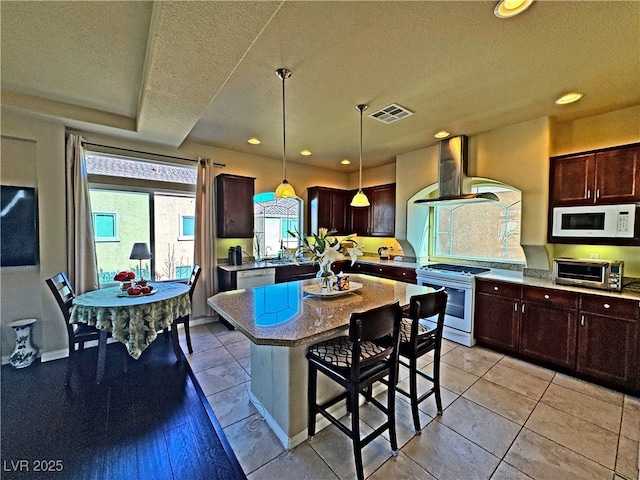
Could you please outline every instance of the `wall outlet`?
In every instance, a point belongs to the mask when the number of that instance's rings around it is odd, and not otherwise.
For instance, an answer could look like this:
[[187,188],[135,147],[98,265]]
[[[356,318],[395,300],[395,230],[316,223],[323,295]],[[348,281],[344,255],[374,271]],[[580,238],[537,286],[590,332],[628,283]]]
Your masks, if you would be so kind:
[[588,255],[588,259],[591,259],[596,260],[600,258],[600,255],[596,253],[589,253]]

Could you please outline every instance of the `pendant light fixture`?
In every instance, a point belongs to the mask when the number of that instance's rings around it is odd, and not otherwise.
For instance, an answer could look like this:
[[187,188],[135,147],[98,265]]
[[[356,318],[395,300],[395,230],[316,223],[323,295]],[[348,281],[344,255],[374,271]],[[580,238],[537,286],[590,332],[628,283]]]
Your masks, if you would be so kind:
[[285,80],[291,76],[291,72],[285,68],[276,69],[276,74],[282,81],[282,108],[283,130],[283,179],[281,184],[275,189],[275,198],[294,198],[297,196],[295,190],[288,182],[286,178],[286,137],[285,114]]
[[359,187],[358,191],[354,196],[352,200],[350,205],[354,207],[366,207],[370,205],[369,200],[362,190],[362,129],[362,120],[363,112],[369,107],[364,104],[359,104],[354,108],[360,112],[360,141],[359,164]]

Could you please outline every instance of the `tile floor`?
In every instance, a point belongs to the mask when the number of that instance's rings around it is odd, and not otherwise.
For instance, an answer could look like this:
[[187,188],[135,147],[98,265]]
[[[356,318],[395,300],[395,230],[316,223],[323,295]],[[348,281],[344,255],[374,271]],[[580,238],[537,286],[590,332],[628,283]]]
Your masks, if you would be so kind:
[[[591,479],[638,480],[638,461],[640,422],[640,399],[585,382],[479,347],[469,348],[444,340],[441,370],[441,381],[444,412],[441,417],[435,416],[435,401],[432,397],[421,405],[423,430],[421,436],[414,435],[409,404],[399,395],[396,408],[399,454],[392,458],[388,439],[380,437],[363,449],[365,476],[372,480],[415,478],[444,480],[477,479]],[[186,356],[249,480],[266,479],[342,479],[355,478],[351,441],[334,426],[329,426],[292,450],[285,450],[249,399],[250,378],[249,341],[239,331],[229,331],[217,322],[192,327],[194,354]],[[380,414],[375,408],[366,405],[361,411],[363,435],[379,424]],[[430,371],[432,358],[425,355],[421,368]],[[187,351],[181,334],[182,350]],[[407,370],[400,376],[406,381]]]

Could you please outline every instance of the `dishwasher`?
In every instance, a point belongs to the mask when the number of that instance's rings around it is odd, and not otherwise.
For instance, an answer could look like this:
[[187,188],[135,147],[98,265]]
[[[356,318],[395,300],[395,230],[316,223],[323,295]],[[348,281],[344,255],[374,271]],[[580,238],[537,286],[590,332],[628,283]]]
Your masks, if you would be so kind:
[[238,271],[236,274],[236,289],[245,289],[260,286],[275,284],[275,268],[265,268],[263,269],[255,269]]

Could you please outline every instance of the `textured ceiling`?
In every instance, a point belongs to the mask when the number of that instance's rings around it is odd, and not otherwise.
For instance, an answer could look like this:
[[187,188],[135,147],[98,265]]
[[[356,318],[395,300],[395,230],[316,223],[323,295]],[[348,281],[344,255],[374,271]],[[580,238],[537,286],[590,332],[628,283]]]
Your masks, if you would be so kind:
[[[364,123],[363,168],[389,163],[396,155],[437,143],[432,134],[443,128],[455,134],[470,135],[546,116],[566,121],[640,104],[640,2],[537,1],[522,16],[500,20],[493,15],[494,1],[352,2],[331,1],[79,2],[0,2],[2,106],[57,118],[72,127],[177,147],[186,140],[276,158],[282,158],[282,86],[274,71],[283,66],[294,72],[286,84],[287,114],[287,161],[351,171],[358,168],[359,119],[355,104],[368,103]],[[414,115],[388,126],[366,116],[392,102],[414,111]],[[558,107],[552,101],[569,90],[580,90],[586,96],[576,104]],[[257,147],[246,142],[252,135],[263,140]],[[354,161],[348,168],[338,164],[345,157]],[[298,154],[305,147],[314,153],[308,158]]]

